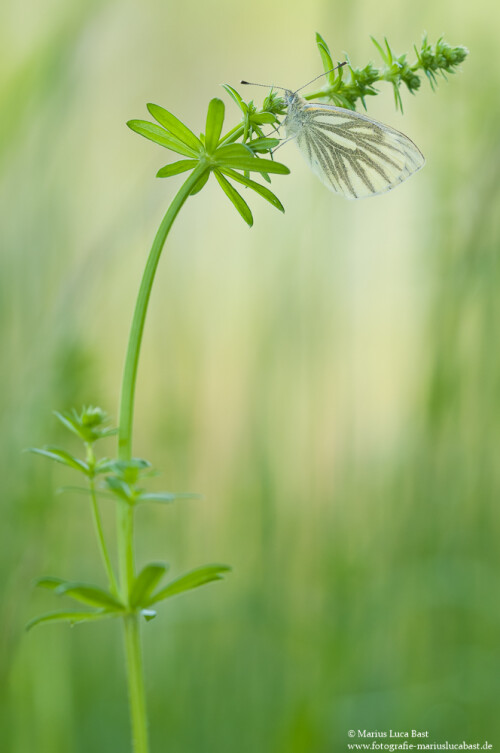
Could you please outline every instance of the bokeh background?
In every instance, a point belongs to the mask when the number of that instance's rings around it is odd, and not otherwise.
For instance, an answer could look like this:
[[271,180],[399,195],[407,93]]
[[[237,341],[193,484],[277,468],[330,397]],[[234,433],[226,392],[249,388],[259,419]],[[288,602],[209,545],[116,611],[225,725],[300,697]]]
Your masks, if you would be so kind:
[[[34,592],[32,581],[42,573],[103,582],[86,499],[54,494],[58,485],[75,482],[69,473],[22,451],[25,447],[67,441],[51,411],[97,403],[115,417],[124,351],[140,274],[157,224],[183,177],[155,181],[154,174],[171,156],[125,128],[127,119],[147,117],[145,102],[161,103],[200,131],[209,99],[242,78],[297,87],[322,71],[313,33],[321,31],[337,58],[347,51],[355,65],[378,59],[368,35],[387,36],[398,53],[411,49],[426,29],[433,43],[443,31],[451,44],[466,44],[472,53],[460,72],[433,94],[425,81],[417,96],[404,95],[405,116],[395,112],[390,87],[370,103],[370,114],[408,133],[427,155],[426,169],[389,196],[350,203],[324,189],[289,144],[280,155],[293,172],[272,182],[287,209],[284,217],[252,193],[255,227],[249,231],[215,184],[188,202],[175,225],[161,264],[148,318],[138,390],[135,452],[164,471],[157,488],[203,492],[204,499],[139,512],[138,561],[169,560],[174,575],[207,562],[231,562],[235,571],[226,581],[167,603],[144,631],[153,750],[181,753],[333,753],[346,750],[348,729],[428,729],[430,742],[500,742],[498,700],[500,689],[500,461],[500,184],[498,7],[492,3],[311,0],[307,3],[166,2],[29,0],[1,5],[0,167],[1,497],[0,748],[11,753],[120,753],[130,749],[121,637],[118,624],[44,627],[25,635],[23,626],[33,615],[57,607],[54,594]],[[106,530],[113,541],[113,506],[103,501]],[[227,99],[227,127],[237,123],[237,108]]]

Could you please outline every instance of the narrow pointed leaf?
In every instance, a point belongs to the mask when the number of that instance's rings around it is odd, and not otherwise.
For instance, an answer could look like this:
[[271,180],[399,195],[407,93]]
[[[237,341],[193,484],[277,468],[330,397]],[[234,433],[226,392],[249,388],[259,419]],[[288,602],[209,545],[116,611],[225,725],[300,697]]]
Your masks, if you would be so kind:
[[182,155],[189,157],[194,157],[198,156],[198,150],[192,149],[176,138],[173,137],[163,128],[147,121],[137,120],[132,120],[127,122],[127,126],[132,130],[142,136],[162,146]]
[[195,168],[199,164],[197,160],[181,160],[176,162],[169,164],[162,168],[157,172],[156,177],[162,178],[171,176],[176,175]]
[[151,563],[145,566],[136,578],[134,582],[130,596],[130,603],[132,607],[136,607],[148,604],[148,600],[151,594],[167,571],[168,571],[169,565],[165,563]]
[[[56,494],[71,493],[77,493],[82,495],[89,496],[89,488],[71,485],[61,486],[56,489]],[[95,493],[101,496],[113,499],[116,496],[111,493],[101,489],[95,489]]]
[[[334,65],[329,48],[327,44],[323,38],[319,33],[316,33],[316,41],[319,52],[322,60],[325,73],[332,70],[334,67]],[[332,78],[335,74],[332,72],[328,77],[329,82],[332,83]]]
[[280,143],[280,139],[263,137],[261,138],[255,139],[249,142],[249,146],[253,152],[265,152],[269,151],[275,147]]
[[383,60],[389,65],[389,61],[384,51],[381,46],[376,39],[372,36],[370,37],[373,43],[376,47]]
[[221,171],[226,175],[232,179],[250,188],[260,195],[281,211],[284,212],[284,208],[277,196],[268,189],[267,188],[252,180],[243,176],[235,171],[228,169],[222,169]]
[[223,87],[229,95],[235,102],[242,111],[246,114],[248,111],[248,107],[239,94],[234,88],[229,85],[225,84],[224,83]]
[[124,605],[116,599],[108,592],[103,589],[92,585],[82,583],[66,582],[55,589],[57,594],[71,597],[75,600],[88,605],[115,611],[123,611]]
[[39,578],[35,582],[35,586],[45,588],[51,590],[56,590],[58,587],[67,582],[66,580],[57,577],[48,576]]
[[221,166],[236,169],[266,173],[283,174],[283,175],[291,173],[290,172],[289,168],[282,164],[274,161],[258,158],[249,158],[241,156],[243,157],[226,157]]
[[219,141],[224,120],[225,108],[223,101],[217,98],[215,98],[210,101],[207,113],[205,140],[205,147],[208,153],[212,153],[216,148]]
[[30,448],[26,451],[43,456],[84,473],[88,476],[89,470],[88,465],[83,461],[74,457],[72,455],[61,449],[53,447],[48,447],[44,448]]
[[191,196],[196,194],[200,192],[206,184],[210,175],[210,171],[207,167],[207,170],[203,173],[195,184],[190,194]]
[[113,616],[113,613],[104,611],[98,612],[60,612],[44,614],[31,620],[26,626],[27,631],[40,624],[46,623],[63,622],[67,622],[71,625],[81,622],[98,620],[112,616]]
[[272,124],[277,121],[277,117],[272,113],[266,111],[253,115],[251,119],[253,123],[261,125],[262,124]]
[[241,143],[236,144],[229,144],[219,147],[215,153],[215,158],[219,161],[229,158],[252,158],[253,154],[250,147]]
[[134,493],[130,486],[123,480],[115,476],[109,476],[105,478],[106,484],[113,493],[114,494],[130,504],[135,504],[135,498]]
[[80,429],[77,422],[68,414],[63,414],[57,411],[54,411],[54,414],[63,425],[68,429],[75,434],[80,437],[81,436]]
[[136,501],[139,503],[148,502],[164,504],[172,503],[181,499],[200,499],[202,495],[194,493],[183,493],[153,492],[151,493],[145,492],[138,495]]
[[247,224],[251,227],[253,224],[253,217],[250,209],[244,200],[236,190],[217,169],[214,173],[220,185],[223,190]]
[[178,578],[149,598],[149,606],[163,600],[211,582],[223,579],[223,574],[231,571],[230,566],[215,564],[213,565],[208,565],[197,568]]
[[154,104],[149,103],[147,107],[152,116],[174,137],[185,144],[198,154],[202,148],[202,144],[200,140],[186,125],[175,116],[162,107]]
[[94,470],[96,474],[100,474],[112,472],[114,468],[114,461],[110,459],[106,458],[101,458],[95,465]]

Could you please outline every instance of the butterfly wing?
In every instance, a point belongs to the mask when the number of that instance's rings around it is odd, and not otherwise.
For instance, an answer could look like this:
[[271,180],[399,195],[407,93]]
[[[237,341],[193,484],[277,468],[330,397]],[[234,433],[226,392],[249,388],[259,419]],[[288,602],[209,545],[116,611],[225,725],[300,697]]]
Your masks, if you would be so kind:
[[294,125],[300,122],[300,127],[294,128],[297,146],[312,169],[329,189],[342,194],[347,198],[354,199],[385,193],[405,180],[424,165],[425,160],[419,149],[408,137],[396,130],[359,113],[330,105],[310,104],[298,98],[295,106],[301,110],[291,115]]

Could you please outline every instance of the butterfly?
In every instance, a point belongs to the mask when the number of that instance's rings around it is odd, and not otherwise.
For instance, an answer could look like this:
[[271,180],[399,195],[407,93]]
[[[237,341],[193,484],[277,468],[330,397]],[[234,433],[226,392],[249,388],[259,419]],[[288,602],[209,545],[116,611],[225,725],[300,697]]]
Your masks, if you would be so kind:
[[286,140],[293,139],[302,155],[313,171],[327,188],[349,199],[357,199],[382,194],[394,188],[420,169],[425,164],[425,159],[419,149],[407,136],[393,128],[360,113],[332,105],[307,101],[291,90],[283,89],[287,113],[282,124],[285,130]]

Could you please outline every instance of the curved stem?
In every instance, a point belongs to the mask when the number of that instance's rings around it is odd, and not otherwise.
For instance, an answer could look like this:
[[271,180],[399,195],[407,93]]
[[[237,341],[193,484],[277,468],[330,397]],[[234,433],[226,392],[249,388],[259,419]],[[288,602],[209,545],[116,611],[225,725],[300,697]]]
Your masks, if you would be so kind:
[[150,295],[157,267],[165,241],[175,218],[202,174],[207,170],[207,166],[202,162],[190,175],[176,195],[163,219],[155,237],[145,268],[138,295],[130,332],[127,352],[123,375],[119,417],[119,459],[128,460],[132,457],[132,435],[134,399],[140,349]]
[[[148,305],[156,271],[163,247],[171,227],[178,213],[198,181],[209,167],[201,161],[181,187],[173,200],[162,221],[153,242],[140,285],[132,322],[123,374],[119,416],[118,455],[121,460],[130,460],[132,456],[132,437],[134,402],[140,351]],[[130,613],[124,617],[125,640],[131,721],[134,753],[148,753],[147,719],[138,613]],[[119,502],[117,508],[117,538],[120,578],[121,597],[125,604],[130,604],[130,595],[135,575],[134,538],[134,507],[126,502]]]

